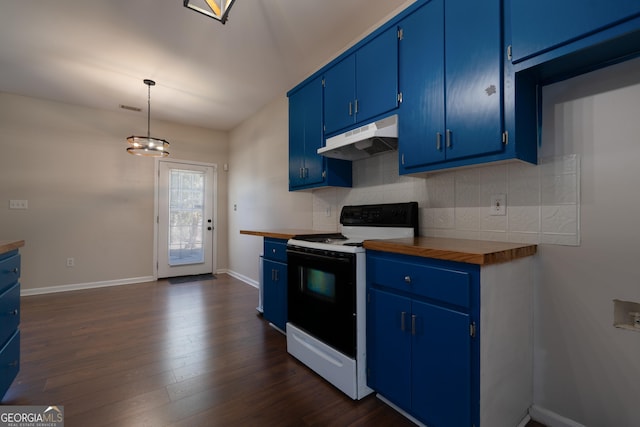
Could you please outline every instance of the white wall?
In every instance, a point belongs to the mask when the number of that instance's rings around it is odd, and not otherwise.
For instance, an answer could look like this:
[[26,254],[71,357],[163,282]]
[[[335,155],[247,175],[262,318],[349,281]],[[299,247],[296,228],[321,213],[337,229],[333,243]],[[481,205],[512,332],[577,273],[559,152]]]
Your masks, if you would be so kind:
[[580,247],[544,246],[540,248],[537,286],[535,356],[535,398],[538,405],[589,426],[605,426],[628,427],[640,425],[640,416],[637,411],[640,374],[640,333],[613,328],[613,299],[640,302],[640,275],[637,244],[640,239],[640,196],[640,60],[634,60],[547,87],[544,91],[544,121],[542,155],[580,154],[582,161],[581,200],[581,243]]
[[[27,241],[22,251],[22,281],[23,291],[62,285],[90,284],[95,282],[128,281],[153,276],[154,159],[128,155],[125,151],[127,135],[146,133],[146,117],[140,113],[103,111],[9,94],[0,93],[0,239],[18,239]],[[171,141],[171,158],[223,164],[228,160],[228,137],[226,133],[152,120],[152,133]],[[227,267],[227,176],[221,171],[218,175],[219,202],[217,263],[219,268]],[[10,199],[27,199],[29,208],[25,211],[8,209]],[[66,257],[75,257],[75,268],[66,268]]]
[[240,230],[260,230],[312,228],[312,196],[310,192],[288,192],[288,99],[284,96],[273,101],[251,118],[233,130],[230,135],[229,172],[229,238],[230,268],[231,272],[249,282],[256,284],[258,280],[258,258],[262,250],[263,238],[240,234]]

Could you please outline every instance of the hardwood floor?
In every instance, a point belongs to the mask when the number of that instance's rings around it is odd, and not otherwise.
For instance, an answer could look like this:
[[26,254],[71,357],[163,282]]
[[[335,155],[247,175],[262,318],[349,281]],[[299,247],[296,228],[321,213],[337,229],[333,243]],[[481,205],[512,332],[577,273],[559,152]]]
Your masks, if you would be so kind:
[[356,403],[286,353],[286,338],[267,324],[256,312],[257,289],[225,275],[219,275],[216,280],[170,285],[165,281],[46,295],[23,297],[21,323],[22,352],[20,372],[1,404],[24,405],[64,405],[66,426],[251,426],[409,426],[414,425],[372,395]]
[[360,401],[353,401],[286,353],[286,338],[256,314],[257,289],[226,275],[219,275],[216,280],[170,285],[166,281],[36,296],[23,297],[21,321],[22,353],[20,373],[1,402],[8,405],[64,405],[66,427],[103,426],[284,426],[414,426],[411,422],[372,395]]

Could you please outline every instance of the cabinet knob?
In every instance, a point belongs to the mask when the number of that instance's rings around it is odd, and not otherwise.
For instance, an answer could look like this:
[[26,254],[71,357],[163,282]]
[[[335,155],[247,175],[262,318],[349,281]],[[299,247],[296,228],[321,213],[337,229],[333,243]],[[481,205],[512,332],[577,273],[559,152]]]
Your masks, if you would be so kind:
[[13,361],[8,364],[10,368],[11,367],[17,367],[19,363],[17,360],[15,360]]
[[18,267],[16,267],[11,271],[15,274],[18,274],[19,270]]
[[411,283],[411,277],[409,276],[405,276],[404,279],[405,282],[407,283]]
[[9,314],[15,316],[17,316],[19,312],[18,309],[14,309],[14,310],[9,311]]
[[276,249],[272,249],[272,253],[276,254],[274,253],[276,253]]

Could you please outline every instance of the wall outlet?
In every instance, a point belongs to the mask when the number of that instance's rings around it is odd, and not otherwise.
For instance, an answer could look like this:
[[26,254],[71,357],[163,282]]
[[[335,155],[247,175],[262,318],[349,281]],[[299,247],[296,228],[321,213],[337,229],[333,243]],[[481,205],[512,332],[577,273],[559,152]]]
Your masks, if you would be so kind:
[[28,201],[26,200],[10,200],[9,205],[9,209],[19,209],[24,210],[28,209]]
[[75,261],[73,257],[69,257],[71,258],[67,258],[66,263],[66,267],[74,267],[75,265]]
[[495,194],[491,196],[490,203],[490,215],[495,216],[502,216],[506,215],[506,194]]

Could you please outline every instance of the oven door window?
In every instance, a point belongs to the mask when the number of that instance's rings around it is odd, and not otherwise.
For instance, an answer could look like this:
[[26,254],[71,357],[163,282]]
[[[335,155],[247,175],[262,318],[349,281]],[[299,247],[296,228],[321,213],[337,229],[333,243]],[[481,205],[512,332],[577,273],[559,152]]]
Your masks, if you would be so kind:
[[289,249],[288,254],[288,320],[311,335],[347,355],[351,357],[355,356],[356,336],[355,258],[354,254],[340,254],[339,258],[319,254],[301,253]]
[[319,300],[335,304],[336,300],[336,276],[334,273],[316,269],[314,268],[307,268],[301,267],[300,269],[302,277],[301,281],[303,285],[303,290],[308,296],[319,299]]

